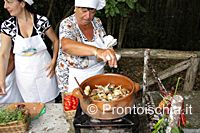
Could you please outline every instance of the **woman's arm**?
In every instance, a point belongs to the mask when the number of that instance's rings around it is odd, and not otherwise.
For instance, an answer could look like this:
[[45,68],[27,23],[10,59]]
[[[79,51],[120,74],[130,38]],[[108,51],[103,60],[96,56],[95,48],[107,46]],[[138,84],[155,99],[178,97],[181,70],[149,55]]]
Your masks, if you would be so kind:
[[10,36],[7,35],[2,33],[2,44],[0,48],[0,95],[5,94],[5,81],[6,75],[8,64],[10,54],[11,46],[11,40]]
[[[59,31],[59,38],[61,45],[63,53],[66,53],[70,55],[79,56],[96,56],[101,59],[108,63],[110,67],[117,67],[117,62],[114,50],[112,49],[101,49],[93,46],[87,45],[76,40],[80,40],[78,35],[76,32],[77,28],[75,25],[74,21],[71,20],[73,20],[73,16],[70,16],[62,21],[60,24]],[[106,59],[107,56],[111,59],[108,61],[108,58]],[[102,28],[103,34],[105,34],[103,29]]]
[[14,63],[14,55],[12,50],[11,48],[10,55],[8,65],[6,75],[7,76],[13,71],[15,66]]
[[[115,55],[115,51],[112,49],[101,49],[93,46],[87,45],[84,44],[67,38],[62,38],[61,41],[62,49],[64,53],[67,53],[71,55],[80,56],[96,56],[96,57],[101,59],[106,62],[108,61],[109,66],[112,67],[117,67],[117,60]],[[109,56],[109,60],[108,58]]]
[[58,39],[52,27],[50,27],[45,33],[52,42],[53,44],[53,57],[51,63],[48,67],[49,70],[50,68],[50,71],[48,75],[48,76],[52,77],[54,75],[55,71],[56,62],[58,54],[59,46]]
[[53,57],[52,61],[56,62],[56,61],[58,54],[59,47],[58,38],[55,33],[52,27],[50,27],[45,33],[52,42],[53,44]]
[[64,53],[67,53],[71,55],[78,56],[95,56],[95,55],[97,51],[96,52],[96,47],[88,45],[86,45],[80,42],[75,41],[67,38],[62,38],[61,41],[62,49]]

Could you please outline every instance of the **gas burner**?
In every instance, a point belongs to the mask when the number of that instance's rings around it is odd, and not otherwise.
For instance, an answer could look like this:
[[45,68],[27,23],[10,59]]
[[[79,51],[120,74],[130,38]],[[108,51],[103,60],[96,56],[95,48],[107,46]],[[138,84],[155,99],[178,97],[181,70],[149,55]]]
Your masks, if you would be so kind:
[[91,118],[90,117],[90,122],[94,123],[97,122],[95,123],[100,123],[113,122],[122,122],[122,119],[108,120],[102,120]]
[[77,109],[75,117],[73,123],[75,131],[75,133],[80,133],[82,128],[93,129],[107,129],[111,130],[118,129],[122,129],[126,130],[128,129],[133,133],[139,133],[139,127],[140,123],[138,114],[134,114],[132,113],[120,118],[112,120],[101,120],[92,118],[83,112],[79,104]]
[[100,120],[91,118],[90,121],[93,122],[100,123],[102,121]]

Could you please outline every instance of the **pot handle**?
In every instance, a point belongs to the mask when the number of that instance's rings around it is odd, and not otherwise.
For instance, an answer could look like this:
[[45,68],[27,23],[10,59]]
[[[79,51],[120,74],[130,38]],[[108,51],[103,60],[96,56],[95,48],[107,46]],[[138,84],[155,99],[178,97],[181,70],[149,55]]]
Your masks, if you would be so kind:
[[72,95],[80,99],[84,97],[83,96],[79,90],[79,88],[75,88],[72,92]]
[[140,89],[140,85],[137,83],[135,83],[134,86],[134,92],[137,93]]

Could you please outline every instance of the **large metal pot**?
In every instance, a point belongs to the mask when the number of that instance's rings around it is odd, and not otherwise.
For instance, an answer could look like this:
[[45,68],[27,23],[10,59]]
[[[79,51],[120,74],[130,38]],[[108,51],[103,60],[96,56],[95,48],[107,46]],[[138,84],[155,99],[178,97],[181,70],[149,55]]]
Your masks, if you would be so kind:
[[[93,118],[97,119],[106,120],[116,119],[124,116],[129,113],[130,113],[131,109],[132,109],[135,102],[135,94],[139,89],[139,84],[132,81],[132,80],[125,76],[117,74],[109,73],[105,74],[102,74],[93,76],[83,81],[80,86],[81,86],[81,89],[84,89],[88,84],[91,88],[95,88],[95,85],[106,85],[109,83],[117,85],[122,85],[122,86],[130,91],[130,94],[124,97],[117,100],[112,101],[108,102],[98,101],[94,101],[94,100],[89,102],[85,99],[77,87],[73,92],[73,96],[74,95],[80,99],[80,105],[84,113],[85,113]],[[84,92],[84,91],[85,90],[81,91]]]

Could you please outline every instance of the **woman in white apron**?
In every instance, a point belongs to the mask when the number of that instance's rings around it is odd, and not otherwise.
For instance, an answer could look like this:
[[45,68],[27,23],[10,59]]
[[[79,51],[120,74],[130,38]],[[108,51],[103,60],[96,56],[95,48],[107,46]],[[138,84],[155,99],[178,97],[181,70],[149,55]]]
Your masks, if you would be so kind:
[[6,88],[5,91],[6,94],[4,95],[0,95],[0,104],[11,103],[23,102],[23,100],[17,86],[15,76],[15,71],[13,70],[10,74],[6,76],[5,83]]
[[60,48],[58,57],[57,61],[56,72],[58,83],[59,88],[63,90],[71,92],[73,89],[78,87],[78,86],[74,78],[75,76],[80,83],[86,79],[97,74],[102,74],[104,71],[105,62],[106,64],[107,60],[110,67],[117,67],[117,62],[114,50],[112,49],[104,49],[106,44],[104,44],[103,36],[105,35],[105,31],[99,18],[94,17],[96,10],[102,9],[105,5],[105,0],[75,0],[75,14],[72,15],[63,20],[60,25],[59,35],[60,41]]
[[[8,67],[6,75],[5,84],[6,88],[4,93],[7,93],[3,95],[0,95],[0,104],[10,103],[23,102],[23,100],[16,84],[15,74],[14,67],[14,56],[11,50],[10,54],[11,53],[9,60]],[[1,33],[0,35],[0,48],[1,46]]]
[[[14,48],[13,52],[15,55],[15,65],[16,81],[21,94],[25,102],[41,102],[45,103],[53,100],[59,95],[59,91],[54,73],[54,70],[57,56],[58,48],[58,40],[52,28],[49,24],[46,17],[34,14],[28,11],[29,9],[25,8],[33,4],[33,0],[14,0],[16,1],[9,2],[5,1],[4,6],[9,12],[11,16],[16,16],[16,24],[14,28],[16,30],[12,33],[15,33],[15,36],[13,38],[6,35],[6,27],[1,29],[5,33],[3,36],[3,45],[4,49],[3,54],[6,54],[7,50],[12,45],[8,42],[12,39],[14,42]],[[47,50],[47,48],[41,36],[41,35],[45,33],[53,43],[54,51],[53,60]],[[4,64],[8,63],[6,59],[2,60]],[[1,65],[0,69],[5,71],[5,68]],[[9,22],[10,21],[5,21],[4,25]],[[41,31],[41,30],[45,26],[47,27]],[[4,86],[0,84],[2,89]],[[3,76],[1,76],[0,79],[3,79]]]

